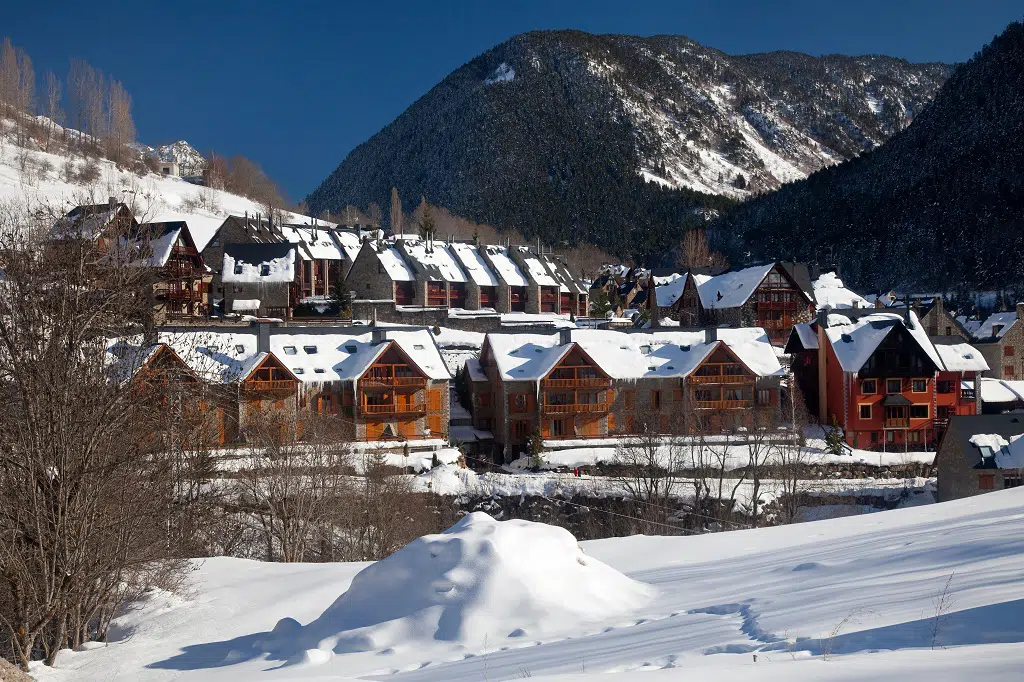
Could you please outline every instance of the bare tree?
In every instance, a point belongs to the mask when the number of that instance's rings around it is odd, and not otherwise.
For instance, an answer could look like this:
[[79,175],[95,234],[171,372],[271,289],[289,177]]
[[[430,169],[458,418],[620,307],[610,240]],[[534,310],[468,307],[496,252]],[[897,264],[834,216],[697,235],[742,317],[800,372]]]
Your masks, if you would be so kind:
[[653,415],[638,422],[636,435],[622,439],[616,450],[614,461],[617,472],[614,478],[616,486],[626,498],[634,502],[639,507],[637,512],[647,523],[637,532],[653,532],[663,534],[669,518],[673,500],[678,494],[685,462],[685,451],[676,439],[661,433],[658,427],[658,415]]
[[51,71],[47,71],[46,76],[46,92],[45,113],[48,119],[46,130],[46,137],[45,150],[49,152],[52,138],[54,133],[55,127],[64,123],[64,116],[61,108],[62,88],[59,78]]
[[132,100],[120,82],[111,79],[109,86],[108,104],[109,110],[108,116],[109,120],[108,131],[108,157],[120,166],[126,161],[125,156],[128,146],[135,141],[136,132],[131,110]]
[[5,37],[0,50],[0,102],[3,106],[3,114],[12,115],[16,105],[19,80],[19,73],[17,55],[9,37]]
[[706,268],[723,268],[728,266],[728,262],[723,255],[713,251],[709,245],[705,231],[699,228],[695,228],[687,231],[680,245],[677,263],[680,267],[689,269]]
[[382,223],[382,212],[380,206],[375,202],[370,202],[366,209],[365,214],[367,222],[370,226],[379,227]]
[[399,197],[397,188],[393,187],[391,193],[390,220],[391,231],[395,234],[401,234],[403,230],[403,214],[402,203]]

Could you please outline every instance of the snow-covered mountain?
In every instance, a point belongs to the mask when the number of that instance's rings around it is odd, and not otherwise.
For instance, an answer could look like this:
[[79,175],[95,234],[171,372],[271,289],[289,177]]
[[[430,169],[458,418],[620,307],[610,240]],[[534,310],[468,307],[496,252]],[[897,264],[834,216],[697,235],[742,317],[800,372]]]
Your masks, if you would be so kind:
[[185,140],[181,140],[173,143],[152,147],[144,145],[138,145],[140,151],[153,156],[165,162],[175,161],[179,164],[181,176],[196,176],[201,175],[208,162],[203,155]]
[[370,140],[356,148],[307,200],[314,210],[339,209],[347,203],[388,205],[392,185],[412,201],[421,194],[456,213],[502,227],[515,227],[557,241],[578,232],[601,245],[614,247],[630,220],[669,224],[701,202],[688,195],[685,209],[643,187],[644,179],[664,187],[740,199],[769,190],[877,146],[905,126],[927,104],[951,71],[946,64],[914,64],[890,57],[811,56],[789,52],[732,56],[679,36],[638,37],[547,30],[517,36],[483,54],[452,73]]

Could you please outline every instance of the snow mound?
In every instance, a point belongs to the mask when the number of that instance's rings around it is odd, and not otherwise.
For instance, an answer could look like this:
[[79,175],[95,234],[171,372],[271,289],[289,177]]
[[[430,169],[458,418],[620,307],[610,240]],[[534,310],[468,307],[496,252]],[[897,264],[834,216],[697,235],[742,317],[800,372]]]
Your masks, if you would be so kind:
[[580,623],[598,621],[623,614],[649,602],[654,590],[585,555],[572,534],[565,529],[522,520],[498,521],[478,511],[465,517],[444,533],[421,537],[387,558],[368,566],[355,576],[348,591],[338,598],[319,618],[297,632],[290,618],[277,624],[270,649],[300,662],[310,660],[310,649],[339,653],[379,650],[436,640],[458,644],[479,643],[577,629]]

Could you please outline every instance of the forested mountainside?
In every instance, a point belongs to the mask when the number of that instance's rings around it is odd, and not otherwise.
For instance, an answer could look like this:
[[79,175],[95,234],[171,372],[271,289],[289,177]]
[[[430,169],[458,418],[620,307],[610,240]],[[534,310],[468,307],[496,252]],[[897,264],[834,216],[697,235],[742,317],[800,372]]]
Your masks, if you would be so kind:
[[370,140],[356,148],[307,200],[312,211],[339,210],[347,204],[387,206],[392,185],[410,202],[422,195],[457,214],[501,228],[513,228],[554,245],[586,240],[625,256],[642,258],[665,252],[687,226],[701,223],[714,211],[877,146],[922,111],[951,70],[945,64],[914,64],[888,57],[811,56],[787,52],[732,57],[679,36],[638,37],[549,30],[519,35],[483,54],[452,73]]
[[713,232],[719,245],[746,257],[780,257],[816,260],[824,256],[843,266],[843,280],[866,288],[917,287],[944,289],[1024,288],[1024,102],[1024,24],[1014,23],[969,61],[956,69],[934,100],[907,128],[876,150],[747,203],[716,222]]

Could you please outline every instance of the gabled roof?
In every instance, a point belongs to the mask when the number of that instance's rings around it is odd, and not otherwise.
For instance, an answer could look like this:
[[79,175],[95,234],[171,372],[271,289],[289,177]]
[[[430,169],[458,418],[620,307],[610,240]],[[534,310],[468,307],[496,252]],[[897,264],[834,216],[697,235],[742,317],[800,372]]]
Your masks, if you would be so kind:
[[497,286],[499,282],[497,277],[481,255],[478,247],[473,244],[455,242],[450,245],[453,252],[464,270],[475,283],[480,286]]
[[558,283],[561,292],[577,294],[588,294],[588,289],[574,279],[571,274],[567,266],[560,260],[547,254],[539,256],[539,258]]
[[228,244],[224,246],[222,280],[226,283],[289,283],[295,280],[296,247],[289,243],[247,243],[245,244]]
[[55,224],[52,230],[52,236],[59,239],[64,238],[84,239],[94,241],[100,238],[108,226],[119,216],[130,218],[132,224],[137,225],[134,215],[124,202],[102,204],[82,205],[76,206]]
[[778,263],[783,272],[804,295],[810,303],[816,303],[816,298],[815,291],[810,278],[810,274],[806,263],[798,262],[788,262],[782,261]]
[[609,376],[615,379],[665,378],[689,376],[720,344],[729,348],[743,364],[759,376],[780,376],[784,373],[766,334],[759,328],[717,329],[718,339],[708,342],[704,330],[630,332],[615,330],[576,329],[570,330],[570,343],[564,344],[559,333],[488,334],[484,346],[487,357],[492,358],[503,381],[535,381],[542,378],[576,345]]
[[494,271],[503,282],[510,286],[525,286],[529,283],[523,273],[509,255],[508,251],[504,246],[496,245],[486,245],[481,249],[485,257],[492,266]]
[[186,246],[195,248],[195,244],[190,232],[186,220],[174,221],[145,223],[140,225],[138,242],[141,253],[143,265],[154,267],[162,267],[166,264],[176,243],[181,239]]
[[790,337],[785,348],[785,353],[793,353],[801,351],[818,350],[819,347],[816,323],[800,323],[793,326]]
[[655,277],[655,295],[658,307],[672,307],[683,294],[689,275],[674,273],[667,277]]
[[287,373],[291,379],[297,382],[299,381],[298,377],[272,352],[261,352],[252,356],[242,363],[239,373],[239,382],[244,382],[249,380],[253,373],[259,369],[268,362],[272,362]]
[[[982,322],[973,334],[973,338],[978,341],[994,342],[1003,337],[1017,321],[1016,311],[1010,312],[1001,312],[992,314]],[[998,328],[998,333],[993,332]]]
[[762,264],[713,276],[703,275],[693,275],[697,286],[701,302],[705,309],[725,309],[739,307],[745,304],[771,270],[775,267],[775,263]]
[[946,337],[936,338],[932,337],[932,341],[941,361],[941,367],[947,371],[971,372],[969,371],[979,372],[991,369],[981,352],[969,344],[961,342],[958,337]]
[[1009,403],[1024,402],[1024,380],[1007,380],[983,377],[979,382],[980,397],[983,403]]
[[913,310],[908,311],[912,325],[908,329],[902,316],[888,312],[871,313],[858,317],[853,321],[836,314],[829,315],[829,326],[825,331],[826,337],[829,341],[843,370],[847,372],[858,372],[895,327],[905,329],[920,349],[938,369],[944,365]]
[[420,277],[429,281],[440,281],[462,283],[467,281],[467,277],[455,257],[442,241],[434,241],[431,245],[421,239],[397,240],[396,246]]
[[331,238],[330,229],[304,225],[282,225],[279,229],[285,241],[299,246],[299,255],[304,260],[335,260],[339,261],[344,259],[344,254],[337,241]]

